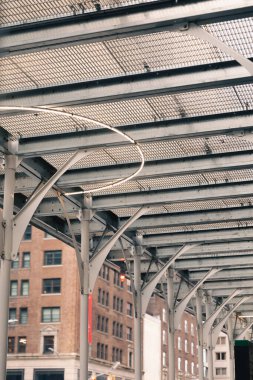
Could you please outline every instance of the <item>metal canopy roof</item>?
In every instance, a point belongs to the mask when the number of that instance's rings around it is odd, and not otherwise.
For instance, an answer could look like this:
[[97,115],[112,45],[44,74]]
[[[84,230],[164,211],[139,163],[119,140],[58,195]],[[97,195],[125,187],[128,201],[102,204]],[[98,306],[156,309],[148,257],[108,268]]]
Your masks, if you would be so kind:
[[[253,57],[253,9],[252,0],[173,1],[105,0],[75,2],[68,0],[41,1],[9,0],[1,3],[0,52],[0,106],[46,107],[84,116],[112,126],[127,134],[140,144],[145,158],[145,167],[137,177],[115,188],[98,191],[93,194],[93,209],[95,214],[91,223],[91,237],[95,247],[106,227],[108,236],[143,205],[150,206],[148,212],[134,223],[124,235],[125,248],[133,244],[136,233],[142,233],[145,252],[142,262],[142,272],[153,273],[185,244],[199,243],[176,261],[174,268],[193,284],[200,280],[211,267],[218,267],[222,269],[204,283],[204,289],[212,291],[214,296],[227,297],[233,288],[242,288],[240,296],[253,294],[252,264],[253,260],[253,163],[253,79],[251,66]],[[22,160],[17,172],[15,203],[15,212],[19,211],[40,183],[50,178],[77,149],[92,149],[96,151],[77,163],[61,177],[39,206],[32,220],[33,224],[72,245],[70,232],[56,193],[61,193],[78,240],[80,231],[77,213],[82,204],[82,195],[65,195],[79,189],[90,190],[131,174],[139,166],[139,157],[135,148],[119,135],[91,123],[52,114],[10,110],[1,112],[0,142],[2,154],[8,154],[8,139],[17,141],[17,153]],[[122,254],[117,243],[109,256],[110,260],[119,260]],[[3,188],[4,176],[2,170],[0,177],[0,201],[3,202]],[[239,306],[238,311],[253,311],[251,304]],[[206,32],[222,43],[212,43],[206,39]],[[236,52],[232,56],[224,45]],[[192,31],[192,26],[198,30],[198,37]]]

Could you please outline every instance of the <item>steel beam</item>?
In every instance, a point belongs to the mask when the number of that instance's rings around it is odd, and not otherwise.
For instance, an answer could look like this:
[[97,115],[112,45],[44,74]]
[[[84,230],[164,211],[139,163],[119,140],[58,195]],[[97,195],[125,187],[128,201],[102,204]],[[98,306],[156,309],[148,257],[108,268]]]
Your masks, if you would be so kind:
[[[241,257],[241,267],[239,268],[224,269],[220,271],[212,277],[215,280],[221,280],[233,278],[234,279],[239,278],[237,279],[248,278],[253,278],[253,273],[252,264],[248,264],[247,257],[246,258],[245,256],[243,261]],[[197,281],[203,277],[204,271],[198,271],[194,272],[190,271],[189,276],[189,280],[192,281]],[[231,264],[232,268],[234,264]],[[249,267],[246,266],[248,265]]]
[[[143,143],[148,143],[157,140],[169,140],[200,137],[202,136],[225,135],[234,133],[242,138],[247,138],[248,134],[253,129],[253,116],[252,111],[243,111],[243,112],[220,114],[210,116],[188,117],[181,119],[141,123],[135,123],[134,125],[116,126],[125,133],[130,135],[134,140]],[[45,136],[22,138],[19,141],[18,154],[23,157],[32,157],[58,153],[75,151],[84,147],[88,149],[98,149],[102,147],[115,147],[115,145],[124,145],[129,144],[118,134],[112,133],[107,130],[91,130],[89,131],[83,131]]]
[[[211,1],[197,2],[175,6],[165,6],[161,1],[160,6],[150,7],[146,2],[144,7],[140,3],[135,9],[130,6],[125,7],[126,12],[117,12],[117,9],[103,11],[102,18],[100,13],[91,17],[89,13],[72,17],[47,20],[38,22],[34,25],[24,24],[7,29],[6,33],[2,30],[0,56],[7,56],[42,50],[48,50],[53,48],[64,47],[75,44],[90,43],[116,38],[122,38],[165,30],[168,26],[183,22],[197,21],[204,23],[227,20],[236,18],[247,17],[252,13],[252,4],[250,0],[244,0],[243,4],[235,0],[229,1],[229,5],[225,0],[217,0]],[[131,15],[129,18],[129,11]]]
[[210,65],[205,65],[198,71],[188,69],[169,71],[157,73],[145,73],[141,75],[126,76],[110,79],[104,79],[99,85],[98,81],[78,83],[50,87],[10,93],[0,95],[0,106],[24,106],[28,107],[39,106],[61,106],[85,104],[96,104],[100,102],[116,101],[120,100],[156,96],[160,94],[171,94],[187,92],[196,90],[217,88],[218,87],[233,86],[238,84],[251,83],[253,78],[244,67],[238,66],[231,66],[231,62],[224,64],[219,64],[220,68],[210,69]]
[[[139,180],[166,176],[171,177],[181,175],[187,175],[230,170],[236,170],[251,169],[253,165],[253,152],[244,152],[242,153],[234,153],[219,155],[214,154],[206,156],[187,157],[176,159],[169,159],[150,161],[146,161],[144,167],[140,173],[135,179]],[[138,164],[130,164],[126,165],[114,165],[99,167],[86,168],[70,170],[57,181],[57,185],[61,188],[65,188],[108,181],[118,178],[123,178],[131,175]],[[36,182],[28,176],[22,174],[17,177],[15,191],[20,193],[25,187],[28,191],[34,189]],[[140,220],[140,228],[150,228],[148,221],[151,217],[143,219],[147,222],[147,225],[142,225]],[[0,179],[0,189],[3,188],[3,175]],[[203,179],[202,184],[207,184],[207,181]]]
[[[139,219],[132,225],[130,229],[142,229],[140,230],[150,229],[154,227],[154,219],[156,228],[182,226],[182,225],[201,224],[209,223],[235,221],[246,221],[253,220],[253,210],[252,206],[239,208],[239,207],[229,209],[228,208],[213,210],[212,209],[208,210],[188,212],[171,213],[158,215],[146,215]],[[121,218],[120,223],[124,223],[125,218]]]
[[203,284],[203,289],[213,289],[211,290],[217,289],[221,290],[222,289],[226,290],[227,289],[234,289],[249,288],[253,287],[253,280],[239,280],[241,279],[236,280],[230,279],[232,280],[227,280],[209,281],[205,282],[204,286]]
[[[216,289],[212,289],[212,293],[213,297],[225,297],[229,296],[229,295],[233,289],[237,289],[238,288],[234,286],[233,285],[230,289],[230,285],[229,283],[227,288],[223,288],[219,289],[218,285]],[[239,286],[238,289],[241,289],[242,291],[242,295],[246,295],[253,296],[253,291],[252,287],[247,287]]]
[[198,25],[194,23],[190,23],[184,28],[182,28],[182,32],[200,39],[205,41],[209,43],[219,49],[224,53],[229,56],[232,57],[241,65],[252,75],[253,75],[253,64],[250,60],[245,57],[238,51],[232,48],[227,44],[222,41],[218,38],[206,30],[202,28]]
[[231,229],[226,229],[214,230],[202,231],[198,231],[190,233],[183,233],[152,235],[146,235],[143,241],[143,246],[158,246],[156,245],[165,246],[180,244],[185,244],[186,242],[203,244],[206,242],[223,242],[228,240],[233,241],[239,241],[253,239],[253,234],[252,236],[253,228],[237,228]]
[[[253,307],[252,300],[253,298],[252,298],[247,302],[246,302],[242,305],[239,307],[238,307],[237,311],[241,313],[249,313],[249,312],[253,314]],[[242,290],[242,294],[244,295],[243,292]]]
[[150,191],[148,192],[144,191],[129,193],[115,194],[111,195],[94,197],[94,208],[105,209],[111,209],[123,207],[138,207],[139,205],[146,204],[159,205],[170,204],[182,202],[188,202],[206,200],[223,199],[234,198],[251,197],[253,190],[253,183],[249,182],[243,182],[245,183],[239,183],[204,186],[197,186],[188,188],[172,189]]
[[[207,258],[197,257],[193,259],[187,259],[183,257],[177,259],[174,265],[177,271],[188,270],[189,272],[189,277],[190,281],[196,281],[203,277],[205,270],[209,268],[213,265],[223,270],[212,277],[215,279],[220,279],[225,278],[231,276],[247,277],[251,277],[252,273],[253,257],[245,255],[234,256],[230,257],[229,255],[216,258],[214,254],[213,257]],[[148,269],[150,274],[157,272],[157,268],[156,264],[151,264],[146,260],[142,260],[141,265],[141,269],[142,273],[146,273]],[[232,267],[242,265],[242,268],[237,268],[233,270]],[[171,261],[171,256],[166,259]],[[230,266],[232,269],[225,269]]]
[[[209,257],[213,257],[213,254],[216,254],[218,256],[223,256],[224,253],[228,253],[233,256],[242,255],[246,252],[250,252],[252,249],[252,242],[250,241],[232,242],[228,241],[224,243],[210,244],[205,244],[192,249],[188,255],[187,253],[187,257],[196,259],[198,255],[208,258]],[[169,257],[175,253],[181,246],[175,246],[173,247],[157,247],[156,254],[158,258],[164,258]]]

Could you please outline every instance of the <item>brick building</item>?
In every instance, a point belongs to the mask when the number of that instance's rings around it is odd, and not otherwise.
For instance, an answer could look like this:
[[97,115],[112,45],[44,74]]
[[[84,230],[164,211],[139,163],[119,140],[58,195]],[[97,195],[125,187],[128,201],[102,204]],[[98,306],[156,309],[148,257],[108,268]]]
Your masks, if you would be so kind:
[[[29,227],[20,246],[18,260],[12,263],[10,290],[8,356],[8,379],[15,380],[69,380],[77,380],[79,371],[79,312],[80,298],[79,281],[75,254],[72,248],[34,228]],[[92,320],[93,332],[89,364],[90,374],[109,374],[113,363],[120,362],[120,366],[114,371],[117,380],[134,380],[133,312],[133,302],[129,279],[121,284],[119,276],[119,266],[106,262],[100,271],[93,294]],[[182,375],[181,379],[194,379],[191,373],[195,373],[197,356],[195,331],[196,327],[194,317],[186,312],[183,319],[187,322],[189,331],[184,330],[185,322],[182,322],[182,331],[176,334],[175,347],[181,335],[182,348],[176,347],[177,353],[177,362],[181,358],[182,368],[178,370]],[[154,294],[148,308],[149,314],[160,318],[161,322],[160,344],[161,348],[161,374],[157,374],[157,379],[165,380],[168,368],[167,347],[167,325],[165,315],[165,301],[160,297]],[[106,376],[100,375],[99,380],[106,379]],[[143,346],[144,355],[148,347]],[[187,339],[187,347],[184,343]]]

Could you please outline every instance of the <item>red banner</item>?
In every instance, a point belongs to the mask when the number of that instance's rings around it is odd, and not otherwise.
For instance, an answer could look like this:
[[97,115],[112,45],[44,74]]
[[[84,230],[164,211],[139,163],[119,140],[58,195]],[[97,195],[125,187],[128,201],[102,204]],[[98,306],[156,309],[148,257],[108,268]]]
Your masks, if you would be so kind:
[[91,346],[92,342],[92,294],[89,294],[88,303],[88,342]]

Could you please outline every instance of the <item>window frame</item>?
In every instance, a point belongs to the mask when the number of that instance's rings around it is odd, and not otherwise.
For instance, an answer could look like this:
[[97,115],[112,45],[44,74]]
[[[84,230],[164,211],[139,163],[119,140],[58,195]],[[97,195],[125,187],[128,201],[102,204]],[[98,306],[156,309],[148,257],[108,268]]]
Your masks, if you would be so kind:
[[[60,306],[48,306],[46,307],[42,307],[41,310],[41,323],[56,323],[60,322],[61,318],[61,310]],[[47,318],[45,321],[45,317],[44,313],[47,309],[50,313],[49,312],[50,317],[47,321]],[[58,311],[57,318],[58,316],[57,320],[54,320],[55,316],[54,315],[54,311],[58,310],[56,311]]]
[[[22,268],[29,269],[30,267],[31,259],[31,255],[29,251],[24,251],[22,254]],[[28,261],[26,258],[25,260],[25,257],[29,257]]]
[[[62,265],[62,250],[45,250],[43,256],[43,266],[58,266]],[[57,254],[59,254],[59,257],[57,257]]]
[[[56,339],[55,335],[44,335],[43,338],[43,355],[50,355],[54,354],[55,350],[55,339]],[[53,341],[53,345],[51,342],[48,342],[46,345],[46,341],[47,339],[51,339]],[[52,350],[49,350],[49,348],[52,348]]]
[[[24,325],[28,323],[28,308],[26,307],[21,307],[19,310],[19,324]],[[24,315],[21,314],[26,313],[25,318],[25,322],[23,321]]]
[[[27,337],[25,336],[19,336],[18,339],[17,344],[18,344],[17,348],[17,352],[20,353],[26,353],[27,343]],[[25,343],[22,343],[21,340],[25,340]],[[24,347],[24,349],[21,349],[21,347]]]
[[[15,352],[15,345],[16,337],[14,336],[8,336],[8,340],[7,351],[8,354],[14,354]],[[11,341],[11,346],[10,344]],[[9,349],[12,348],[11,350]]]
[[32,227],[30,224],[27,226],[22,239],[24,241],[28,241],[32,240]]
[[[18,280],[11,280],[10,283],[10,297],[17,297],[18,295]],[[15,288],[13,288],[14,283],[16,285]],[[13,290],[13,289],[17,289],[16,290],[14,293]]]
[[[20,291],[20,295],[23,296],[29,296],[29,293],[30,283],[28,279],[23,279],[21,280]],[[27,285],[27,287],[24,286]]]
[[42,279],[42,293],[43,295],[52,294],[61,294],[61,278],[57,277],[58,278],[48,278]]

